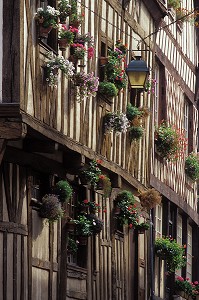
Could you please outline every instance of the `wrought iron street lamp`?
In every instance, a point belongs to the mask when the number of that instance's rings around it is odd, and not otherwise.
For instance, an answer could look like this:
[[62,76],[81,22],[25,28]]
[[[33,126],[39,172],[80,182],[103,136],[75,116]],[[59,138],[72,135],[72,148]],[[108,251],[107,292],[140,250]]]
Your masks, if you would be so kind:
[[126,71],[129,81],[131,88],[138,89],[143,89],[145,86],[146,81],[149,73],[149,69],[145,61],[141,59],[141,56],[136,56],[136,59],[131,61],[128,66],[127,65]]

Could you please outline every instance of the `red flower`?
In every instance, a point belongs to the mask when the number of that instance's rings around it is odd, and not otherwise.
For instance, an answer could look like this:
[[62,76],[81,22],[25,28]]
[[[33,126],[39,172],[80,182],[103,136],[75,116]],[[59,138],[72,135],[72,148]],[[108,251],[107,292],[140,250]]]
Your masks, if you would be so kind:
[[98,177],[102,180],[106,179],[105,178],[105,175],[101,175]]
[[101,164],[102,162],[102,160],[96,160],[97,164]]
[[129,224],[129,225],[130,230],[133,226],[133,224]]
[[87,204],[89,202],[86,198],[83,202],[83,203]]

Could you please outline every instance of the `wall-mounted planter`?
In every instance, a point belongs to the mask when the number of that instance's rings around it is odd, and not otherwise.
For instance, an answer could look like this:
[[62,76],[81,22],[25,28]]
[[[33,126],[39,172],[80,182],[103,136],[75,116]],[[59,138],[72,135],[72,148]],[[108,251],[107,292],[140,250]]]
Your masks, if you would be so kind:
[[53,27],[52,26],[48,27],[43,27],[40,23],[39,28],[39,37],[42,38],[48,38],[48,36],[51,31]]

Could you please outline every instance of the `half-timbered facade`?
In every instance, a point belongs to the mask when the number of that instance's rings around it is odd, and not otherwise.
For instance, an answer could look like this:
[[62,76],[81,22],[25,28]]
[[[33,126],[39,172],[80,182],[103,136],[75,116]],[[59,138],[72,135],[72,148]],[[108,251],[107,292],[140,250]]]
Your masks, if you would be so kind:
[[[188,23],[177,25],[172,11],[168,11],[167,1],[99,0],[76,0],[77,13],[81,15],[82,23],[78,33],[85,34],[89,32],[94,39],[94,56],[90,60],[88,53],[74,64],[75,72],[93,73],[101,81],[105,75],[105,68],[99,58],[108,56],[109,50],[114,49],[117,39],[128,45],[127,54],[123,62],[123,68],[138,54],[146,61],[151,73],[151,78],[158,78],[158,83],[152,92],[130,90],[128,85],[110,101],[102,93],[79,99],[74,81],[59,72],[57,87],[50,87],[46,79],[45,67],[48,61],[47,53],[51,51],[55,57],[71,58],[72,52],[69,46],[64,52],[59,49],[57,29],[53,29],[46,38],[41,37],[35,15],[39,7],[44,9],[49,5],[57,9],[59,0],[11,0],[0,3],[0,42],[2,46],[0,50],[0,178],[0,299],[46,299],[138,300],[147,299],[154,291],[155,295],[163,299],[166,294],[166,287],[163,264],[156,259],[153,272],[153,259],[152,242],[149,238],[149,231],[143,234],[124,226],[118,226],[114,212],[114,200],[120,191],[127,190],[134,194],[139,208],[139,192],[154,186],[163,196],[163,202],[154,212],[154,228],[159,230],[159,235],[171,233],[183,243],[189,242],[187,267],[182,271],[196,279],[198,271],[192,267],[198,261],[195,245],[198,222],[197,205],[197,185],[189,180],[184,173],[184,161],[180,160],[178,164],[172,164],[160,159],[154,148],[154,126],[164,118],[187,131],[189,143],[189,152],[196,150],[197,131],[196,66],[198,62],[198,53],[196,47],[196,29]],[[96,214],[104,221],[104,227],[100,234],[89,237],[86,245],[80,245],[77,253],[73,255],[66,250],[70,234],[67,229],[67,216],[77,218],[77,204],[85,199],[96,202],[103,209]],[[131,141],[128,132],[117,134],[113,132],[104,135],[103,118],[108,112],[125,112],[128,103],[138,107],[146,107],[150,115],[142,120],[143,135],[141,139]],[[73,195],[68,203],[62,205],[65,210],[65,216],[57,222],[49,222],[39,216],[37,204],[44,195],[51,192],[54,185],[61,179],[67,179],[73,189]],[[108,197],[104,197],[103,192],[80,182],[80,171],[93,160],[100,160],[103,172],[111,179],[112,191]],[[71,19],[69,15],[64,24],[69,28]],[[195,7],[187,0],[186,6],[189,10]],[[167,284],[171,292],[173,284]],[[169,25],[158,32],[158,28],[165,26]],[[194,254],[196,261],[191,261]]]

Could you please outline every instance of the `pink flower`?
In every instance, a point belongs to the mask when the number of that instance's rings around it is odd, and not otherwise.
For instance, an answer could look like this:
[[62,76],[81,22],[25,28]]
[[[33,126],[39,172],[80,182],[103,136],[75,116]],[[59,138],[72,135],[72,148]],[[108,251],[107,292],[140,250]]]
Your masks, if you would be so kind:
[[194,281],[194,284],[197,285],[198,285],[198,281]]
[[69,30],[74,33],[78,33],[79,32],[78,28],[76,28],[71,26],[70,25]]
[[87,49],[88,53],[88,59],[89,59],[93,58],[94,54],[94,48],[92,47],[88,47],[88,51]]

